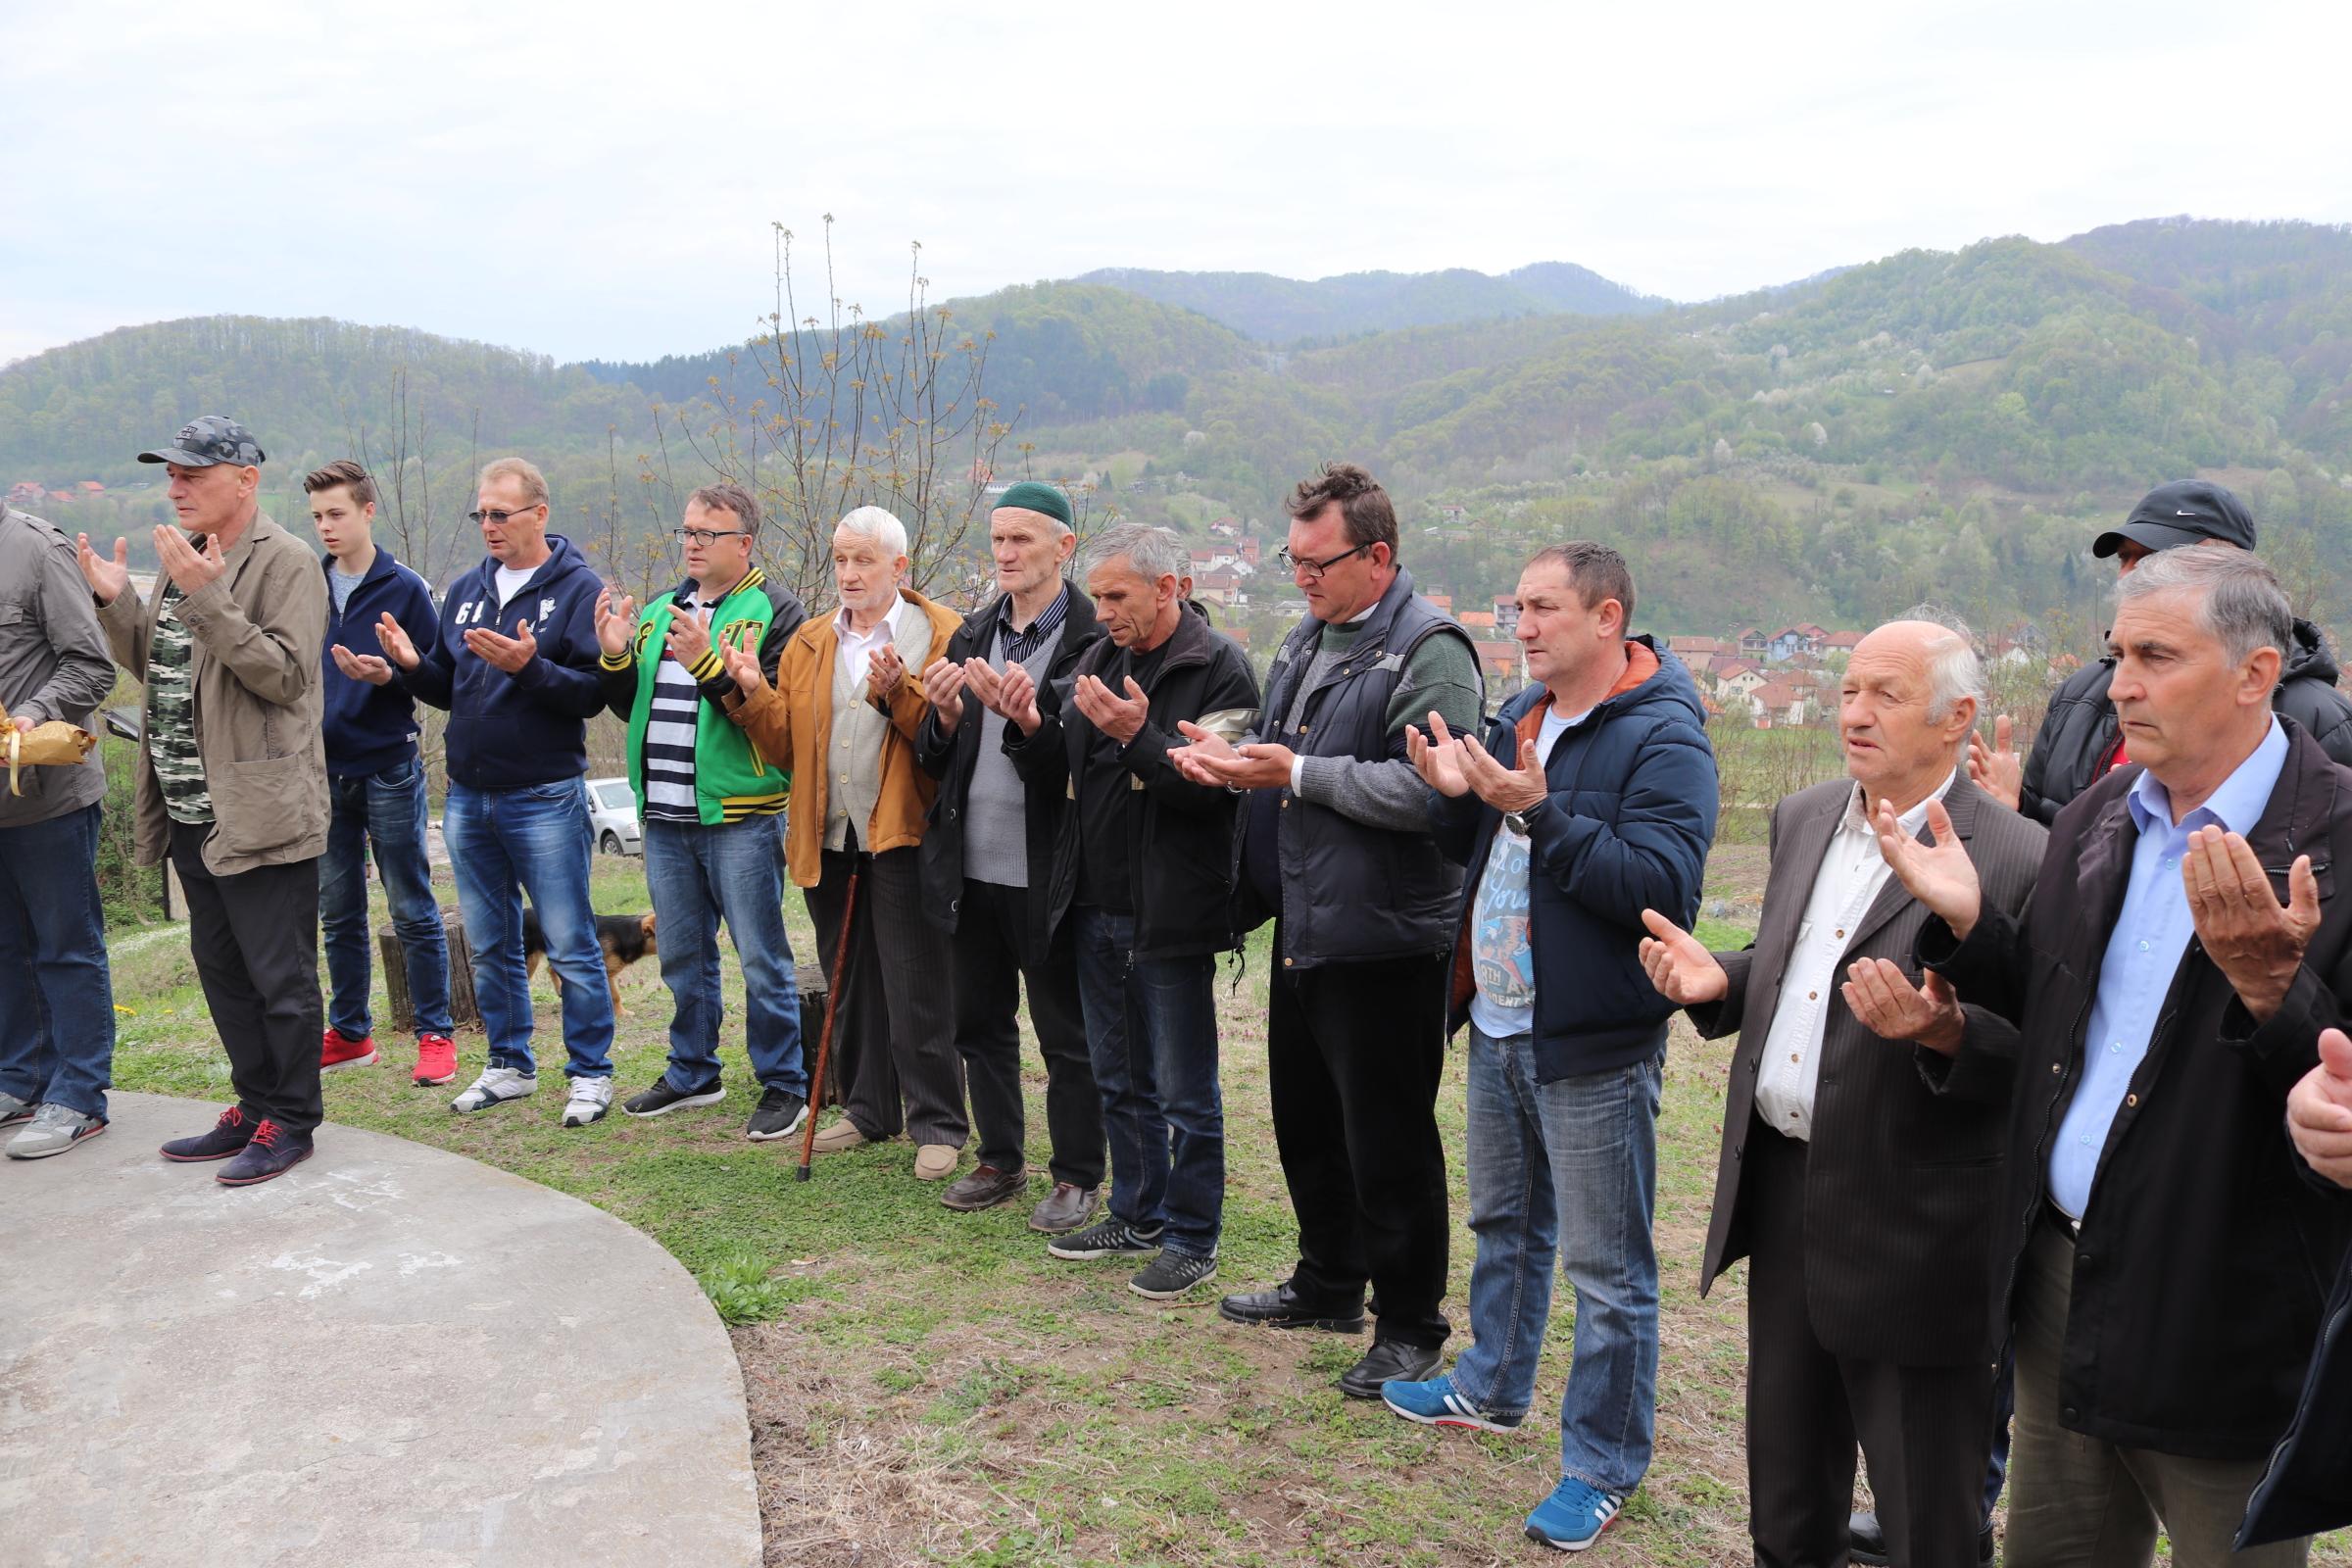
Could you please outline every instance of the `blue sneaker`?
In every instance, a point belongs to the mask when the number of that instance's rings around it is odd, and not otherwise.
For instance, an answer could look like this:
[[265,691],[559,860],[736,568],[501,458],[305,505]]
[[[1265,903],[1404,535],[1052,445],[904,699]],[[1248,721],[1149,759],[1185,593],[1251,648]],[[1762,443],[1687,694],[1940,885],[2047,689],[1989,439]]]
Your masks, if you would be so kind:
[[1615,1519],[1626,1498],[1600,1491],[1573,1477],[1564,1477],[1552,1494],[1528,1516],[1524,1533],[1530,1540],[1563,1551],[1580,1551],[1594,1544]]
[[1521,1417],[1497,1417],[1485,1414],[1453,1389],[1448,1376],[1445,1375],[1426,1381],[1387,1381],[1381,1387],[1381,1397],[1392,1411],[1414,1423],[1499,1433],[1509,1432],[1519,1426]]

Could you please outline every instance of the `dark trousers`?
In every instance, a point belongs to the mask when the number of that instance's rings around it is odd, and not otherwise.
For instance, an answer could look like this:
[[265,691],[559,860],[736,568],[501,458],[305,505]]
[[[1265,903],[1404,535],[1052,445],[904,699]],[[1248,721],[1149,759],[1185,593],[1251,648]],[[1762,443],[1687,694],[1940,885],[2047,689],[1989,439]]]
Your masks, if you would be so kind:
[[[1336,1312],[1354,1309],[1369,1280],[1380,1303],[1377,1337],[1432,1349],[1442,1345],[1450,1331],[1443,1312],[1450,1224],[1444,1153],[1434,1104],[1443,1069],[1446,957],[1436,956],[1273,970],[1267,1035],[1272,1122],[1300,1236],[1295,1286],[1309,1301]],[[1273,952],[1283,949],[1278,925]]]
[[1218,1252],[1225,1184],[1225,1142],[1213,996],[1214,960],[1209,955],[1142,958],[1135,955],[1135,916],[1082,905],[1070,912],[1076,931],[1081,995],[1110,1154],[1110,1215],[1147,1236],[1157,1234],[1165,1250],[1190,1258],[1213,1258]]
[[1062,921],[1041,962],[1024,961],[1022,936],[1029,929],[1031,894],[1025,889],[966,879],[953,942],[956,1050],[966,1075],[979,1162],[1006,1172],[1024,1169],[1026,1129],[1017,1012],[1022,988],[1047,1072],[1046,1107],[1052,1179],[1089,1190],[1099,1189],[1105,1173],[1105,1133],[1079,995],[1072,918]]
[[[848,1085],[845,1112],[860,1133],[873,1142],[895,1137],[903,1128],[916,1144],[960,1148],[968,1135],[962,1067],[954,1043],[953,963],[950,939],[922,913],[922,891],[915,847],[873,854],[822,852],[819,885],[805,890],[836,1009],[834,1050],[841,1054],[842,1082]],[[831,973],[853,868],[858,872],[858,894],[848,949],[846,987]]]
[[1911,1568],[1973,1568],[1978,1562],[1982,1494],[1991,1425],[1993,1372],[1988,1364],[1922,1366],[1839,1357],[1816,1339],[1806,1297],[1804,1187],[1808,1146],[1757,1122],[1747,1139],[1741,1200],[1749,1209],[1747,1444],[1752,1537],[1758,1568],[1841,1568],[1849,1559],[1848,1527],[1858,1440],[1868,1461],[1878,1512],[1893,1560]]
[[318,1075],[324,1007],[318,981],[318,860],[315,858],[216,877],[203,862],[202,847],[210,827],[172,822],[169,850],[185,894],[193,956],[215,1027],[225,1048],[240,1107],[250,1119],[269,1119],[289,1133],[307,1134],[324,1118]]

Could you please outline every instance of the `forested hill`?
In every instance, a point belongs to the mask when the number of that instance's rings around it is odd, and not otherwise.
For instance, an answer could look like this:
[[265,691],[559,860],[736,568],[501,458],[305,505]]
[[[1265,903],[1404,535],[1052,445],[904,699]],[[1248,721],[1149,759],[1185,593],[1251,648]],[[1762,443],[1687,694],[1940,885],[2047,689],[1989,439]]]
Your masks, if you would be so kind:
[[1114,268],[1083,274],[1077,281],[1106,285],[1201,314],[1254,339],[1279,344],[1309,338],[1336,338],[1407,327],[1565,313],[1598,316],[1640,315],[1665,310],[1671,302],[1640,293],[1572,263],[1539,263],[1496,276],[1459,268],[1421,274],[1373,270],[1302,281],[1260,272],[1174,271]]
[[[1705,628],[1747,617],[1853,624],[1931,595],[1999,618],[2075,607],[2098,580],[2082,552],[2097,523],[2155,482],[2203,471],[2240,488],[2306,606],[2344,605],[2352,533],[2352,232],[2336,227],[2159,220],[2096,230],[2058,244],[1994,238],[1954,253],[1912,251],[1744,297],[1613,317],[1556,312],[1415,326],[1277,348],[1189,309],[1099,282],[1043,283],[950,305],[950,327],[988,352],[985,391],[1014,429],[995,467],[1097,481],[1097,507],[1197,530],[1223,516],[1272,525],[1284,488],[1319,460],[1348,455],[1381,471],[1426,539],[1411,546],[1462,598],[1503,589],[1530,540],[1571,532],[1605,534],[1641,552],[1662,624]],[[647,365],[562,366],[526,353],[342,322],[218,318],[123,329],[0,369],[0,486],[33,480],[47,493],[145,478],[130,457],[199,411],[237,412],[284,466],[366,448],[379,462],[397,443],[405,385],[410,452],[426,448],[432,484],[461,487],[473,458],[515,449],[541,459],[567,504],[648,515],[636,493],[643,469],[692,479],[696,455],[680,434],[710,429],[713,378],[740,403],[763,396],[773,350],[685,356]]]

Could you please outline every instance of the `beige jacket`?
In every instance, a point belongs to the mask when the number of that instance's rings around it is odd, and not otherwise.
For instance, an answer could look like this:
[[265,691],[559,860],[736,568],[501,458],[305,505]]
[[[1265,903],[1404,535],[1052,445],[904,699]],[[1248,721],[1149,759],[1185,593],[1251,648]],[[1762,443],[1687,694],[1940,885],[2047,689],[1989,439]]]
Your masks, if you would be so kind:
[[[789,771],[792,779],[786,842],[787,871],[795,884],[806,889],[818,886],[827,808],[826,754],[833,716],[833,674],[840,645],[835,614],[831,612],[805,620],[784,649],[774,684],[745,701],[739,693],[730,700],[729,715],[746,730],[757,755]],[[919,672],[942,654],[963,617],[912,589],[901,587],[901,597],[927,619],[932,634],[923,658],[906,661],[906,673],[886,707],[893,727],[885,734],[880,761],[880,790],[873,815],[858,831],[860,847],[875,855],[919,844],[938,784],[916,761],[913,742],[928,708]]]
[[[320,668],[327,609],[324,575],[312,549],[259,514],[227,554],[223,575],[180,603],[178,613],[190,630],[196,739],[217,818],[203,849],[206,867],[218,876],[318,857],[325,847],[328,817]],[[116,662],[144,684],[153,632],[163,597],[161,579],[150,603],[127,590],[99,612]],[[171,823],[149,755],[143,744],[135,765],[135,858],[141,865],[160,864],[168,851]]]

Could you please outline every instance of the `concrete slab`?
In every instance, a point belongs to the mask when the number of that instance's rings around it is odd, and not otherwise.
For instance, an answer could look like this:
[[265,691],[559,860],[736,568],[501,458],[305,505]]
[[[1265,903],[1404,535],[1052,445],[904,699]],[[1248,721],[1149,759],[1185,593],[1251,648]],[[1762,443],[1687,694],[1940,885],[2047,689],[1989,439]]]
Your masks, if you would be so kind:
[[291,1553],[321,1563],[427,1565],[758,1564],[761,1542],[740,1373],[726,1334],[692,1278],[650,1239],[588,1204],[477,1162],[386,1136],[328,1125],[313,1159],[276,1182],[238,1192],[217,1186],[214,1165],[173,1166],[154,1152],[164,1139],[203,1130],[220,1107],[145,1095],[115,1094],[111,1128],[94,1143],[51,1161],[0,1161],[0,1561],[10,1565],[244,1563]]

